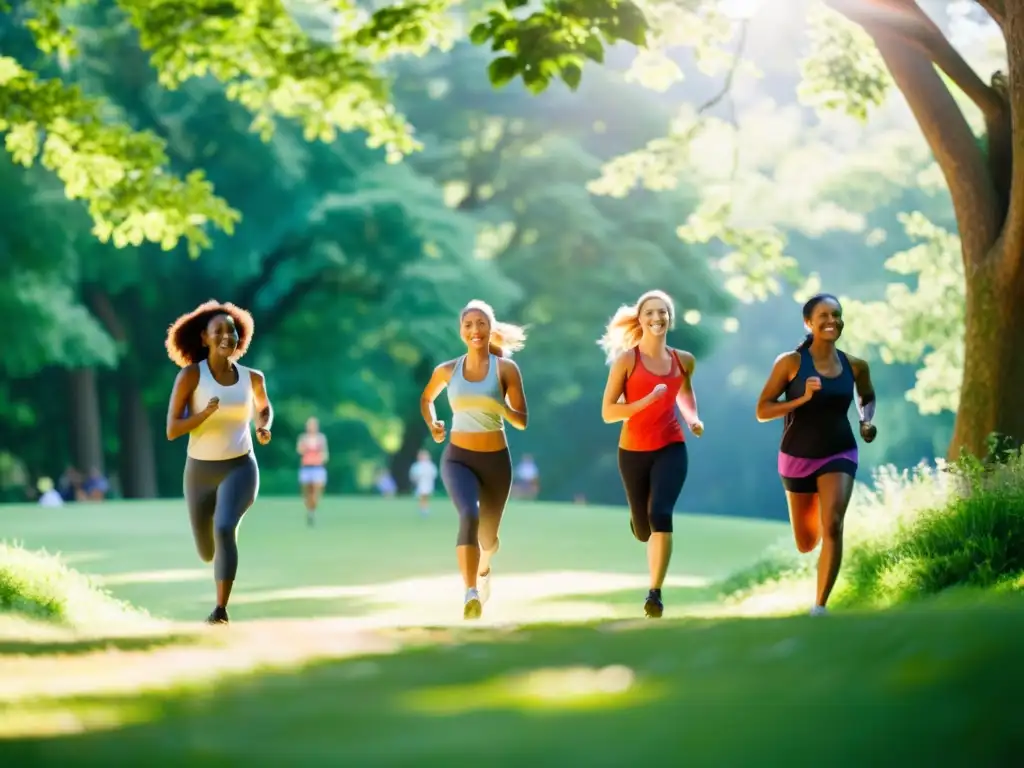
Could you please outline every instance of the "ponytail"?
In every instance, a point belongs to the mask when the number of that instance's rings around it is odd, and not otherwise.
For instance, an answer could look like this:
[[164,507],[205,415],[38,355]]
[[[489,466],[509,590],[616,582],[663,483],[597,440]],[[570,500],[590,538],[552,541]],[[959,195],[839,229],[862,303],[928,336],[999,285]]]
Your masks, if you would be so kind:
[[796,347],[796,351],[799,352],[804,350],[809,349],[813,341],[813,333],[808,333],[800,344]]
[[524,328],[508,323],[491,320],[492,328],[489,341],[489,351],[500,358],[511,358],[512,354],[524,348],[527,336]]
[[603,335],[597,342],[605,353],[606,363],[611,363],[623,353],[636,347],[642,338],[642,330],[636,306],[621,305],[616,311],[610,320]]

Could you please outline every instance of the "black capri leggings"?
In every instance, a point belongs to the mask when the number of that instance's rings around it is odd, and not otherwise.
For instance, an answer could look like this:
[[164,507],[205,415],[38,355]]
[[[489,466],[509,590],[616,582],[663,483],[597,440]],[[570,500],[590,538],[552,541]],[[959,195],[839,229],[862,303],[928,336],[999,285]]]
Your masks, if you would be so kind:
[[238,566],[237,529],[243,516],[256,499],[259,487],[259,470],[254,456],[250,453],[227,460],[199,460],[187,457],[184,473],[184,493],[188,506],[197,553],[204,562],[214,561],[214,576],[217,581],[234,580]]
[[493,551],[497,545],[498,528],[512,487],[512,464],[509,450],[505,448],[499,451],[487,452],[474,451],[458,447],[449,443],[442,454],[440,472],[443,484],[455,506],[460,518],[457,546],[479,546],[486,551]]
[[619,449],[618,456],[619,469],[631,514],[631,527],[636,538],[642,542],[649,541],[652,532],[669,533],[673,532],[673,511],[685,481],[688,469],[688,454],[685,442],[675,442],[654,451],[634,451]]

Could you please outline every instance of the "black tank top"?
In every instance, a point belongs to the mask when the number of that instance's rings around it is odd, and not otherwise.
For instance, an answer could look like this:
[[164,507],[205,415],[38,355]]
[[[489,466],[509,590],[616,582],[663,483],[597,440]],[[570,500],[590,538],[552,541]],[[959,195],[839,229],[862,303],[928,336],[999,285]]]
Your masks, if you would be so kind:
[[831,378],[823,376],[816,370],[809,349],[800,349],[800,366],[796,376],[786,387],[785,400],[790,401],[800,398],[804,394],[807,378],[817,376],[821,381],[821,389],[814,393],[811,399],[785,416],[780,450],[784,453],[799,458],[822,458],[856,448],[856,440],[848,415],[850,406],[853,400],[855,383],[852,368],[846,355],[841,351],[837,351],[842,370],[838,376]]

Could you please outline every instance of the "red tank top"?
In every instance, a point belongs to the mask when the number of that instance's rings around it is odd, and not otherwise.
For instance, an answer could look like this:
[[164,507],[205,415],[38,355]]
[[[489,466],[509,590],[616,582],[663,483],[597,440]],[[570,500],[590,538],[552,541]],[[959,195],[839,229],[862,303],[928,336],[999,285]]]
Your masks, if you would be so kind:
[[624,421],[619,443],[620,448],[633,451],[653,451],[675,442],[685,442],[684,434],[676,414],[676,399],[685,375],[676,353],[672,352],[672,366],[668,375],[656,375],[645,368],[639,349],[635,348],[635,359],[633,371],[627,378],[624,389],[626,403],[636,402],[648,396],[659,383],[667,385],[666,393],[656,402]]

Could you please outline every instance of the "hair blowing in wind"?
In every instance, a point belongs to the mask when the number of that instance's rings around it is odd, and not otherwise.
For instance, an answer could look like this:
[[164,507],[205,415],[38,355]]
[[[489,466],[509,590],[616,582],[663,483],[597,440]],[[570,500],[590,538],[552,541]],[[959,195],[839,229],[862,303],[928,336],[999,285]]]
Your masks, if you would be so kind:
[[597,343],[605,353],[607,363],[611,363],[621,354],[638,346],[643,335],[640,315],[646,302],[653,299],[659,299],[665,303],[669,312],[669,327],[674,327],[675,313],[674,303],[667,294],[659,290],[645,292],[634,305],[623,305],[618,308],[610,320],[603,335]]

